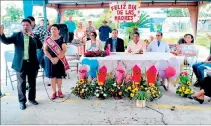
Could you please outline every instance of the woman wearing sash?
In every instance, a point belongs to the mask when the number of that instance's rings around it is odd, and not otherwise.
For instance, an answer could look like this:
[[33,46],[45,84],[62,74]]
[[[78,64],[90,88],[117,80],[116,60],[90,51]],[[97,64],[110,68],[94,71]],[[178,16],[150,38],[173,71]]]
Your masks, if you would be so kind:
[[57,56],[51,48],[47,44],[47,42],[44,43],[44,47],[45,59],[45,73],[46,77],[50,78],[51,82],[51,85],[53,92],[51,96],[51,99],[55,99],[57,97],[56,86],[57,84],[58,90],[58,95],[61,99],[63,96],[63,94],[61,90],[62,82],[62,78],[66,76],[65,72],[65,68],[63,63],[60,59],[64,57],[65,56],[66,48],[66,44],[63,40],[63,37],[59,35],[60,29],[58,25],[57,24],[53,24],[55,25],[52,25],[50,31],[51,31],[51,35],[50,37],[53,42],[54,40],[55,45],[57,42],[57,44],[61,49],[61,51],[58,56]]

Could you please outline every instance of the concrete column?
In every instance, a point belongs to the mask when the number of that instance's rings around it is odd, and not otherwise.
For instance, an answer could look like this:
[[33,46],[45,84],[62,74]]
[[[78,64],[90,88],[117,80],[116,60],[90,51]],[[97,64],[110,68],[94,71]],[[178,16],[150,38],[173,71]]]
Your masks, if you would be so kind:
[[193,30],[193,34],[196,41],[197,29],[198,19],[199,7],[200,6],[194,6],[196,7],[188,7],[190,15],[190,18]]
[[27,16],[32,16],[33,10],[33,5],[32,1],[24,0],[23,1],[23,6],[24,18],[29,17]]
[[59,9],[60,17],[60,23],[64,23],[63,22],[65,19],[65,9]]

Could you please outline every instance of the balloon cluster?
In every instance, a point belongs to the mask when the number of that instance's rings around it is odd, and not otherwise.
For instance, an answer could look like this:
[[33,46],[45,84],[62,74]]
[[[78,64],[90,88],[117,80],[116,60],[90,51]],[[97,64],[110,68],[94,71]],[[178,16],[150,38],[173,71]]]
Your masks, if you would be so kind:
[[168,60],[161,60],[155,65],[158,71],[158,76],[162,78],[171,78],[176,79],[178,77],[180,70],[179,72],[180,66],[180,64],[178,60],[174,57],[173,57]]

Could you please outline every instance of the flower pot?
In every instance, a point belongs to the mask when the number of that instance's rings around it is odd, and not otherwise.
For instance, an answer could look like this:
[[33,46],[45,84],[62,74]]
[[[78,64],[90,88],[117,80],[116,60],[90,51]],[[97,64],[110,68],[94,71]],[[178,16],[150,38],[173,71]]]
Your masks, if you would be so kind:
[[84,96],[80,96],[81,99],[85,99],[85,97]]
[[139,107],[145,107],[146,105],[146,100],[136,100],[136,106]]
[[119,100],[123,98],[120,96],[114,96],[115,101],[116,100]]

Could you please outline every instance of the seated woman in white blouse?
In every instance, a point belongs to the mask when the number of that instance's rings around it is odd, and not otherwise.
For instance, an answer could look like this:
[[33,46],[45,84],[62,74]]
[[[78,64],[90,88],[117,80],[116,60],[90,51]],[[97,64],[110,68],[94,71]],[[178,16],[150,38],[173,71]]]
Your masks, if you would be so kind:
[[90,39],[92,40],[86,41],[85,49],[87,53],[87,51],[94,51],[103,50],[102,43],[101,41],[96,39],[97,35],[96,32],[91,32],[90,35]]
[[146,44],[145,43],[140,41],[139,34],[138,32],[135,32],[133,36],[133,40],[131,40],[127,46],[127,52],[130,53],[139,53],[140,54],[146,51]]
[[194,39],[193,35],[189,34],[186,34],[184,37],[184,44],[181,44],[177,46],[177,50],[179,55],[187,56],[186,57],[186,61],[188,62],[184,62],[189,64],[191,65],[196,62],[196,58],[194,58],[197,54],[197,49],[195,45],[194,44]]

